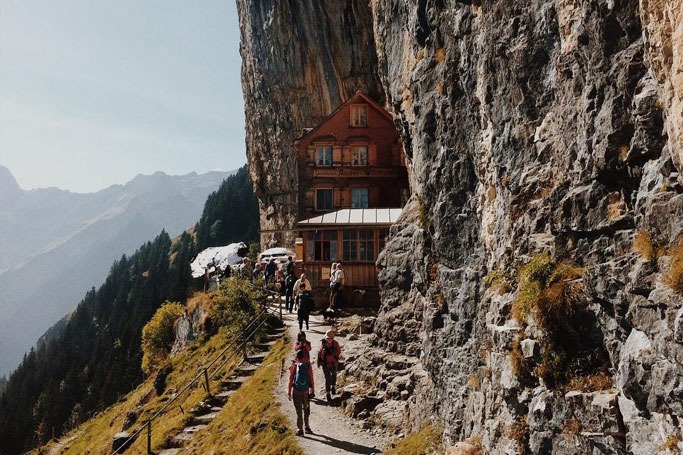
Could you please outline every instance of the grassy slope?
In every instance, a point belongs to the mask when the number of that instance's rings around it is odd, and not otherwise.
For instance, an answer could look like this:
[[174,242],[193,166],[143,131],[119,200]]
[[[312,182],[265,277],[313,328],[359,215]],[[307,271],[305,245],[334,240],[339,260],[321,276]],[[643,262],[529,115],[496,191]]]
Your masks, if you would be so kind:
[[[191,450],[183,453],[238,453],[237,449],[250,448],[248,453],[257,454],[302,453],[296,445],[292,431],[282,431],[286,426],[286,419],[272,397],[272,391],[277,383],[277,370],[287,351],[284,342],[278,342],[263,365],[246,385],[231,398],[228,404],[209,428],[200,431],[192,442]],[[203,345],[195,344],[172,360],[173,372],[168,376],[166,392],[158,398],[153,387],[153,378],[149,378],[139,387],[114,405],[74,430],[63,439],[77,436],[59,449],[59,454],[110,454],[112,438],[120,430],[127,412],[137,409],[139,415],[137,421],[129,431],[134,431],[169,400],[174,392],[179,390],[197,375],[198,369],[217,355],[227,342],[227,335],[220,333]],[[183,428],[188,411],[206,396],[203,388],[199,385],[190,389],[153,423],[152,442],[153,450],[157,451],[165,446],[166,441],[171,438]],[[125,454],[146,454],[146,430]],[[37,454],[49,453],[54,443],[33,452]],[[226,376],[233,365],[228,365],[218,376]],[[211,390],[216,391],[219,386],[213,381]],[[260,422],[267,422],[266,427],[259,427]]]

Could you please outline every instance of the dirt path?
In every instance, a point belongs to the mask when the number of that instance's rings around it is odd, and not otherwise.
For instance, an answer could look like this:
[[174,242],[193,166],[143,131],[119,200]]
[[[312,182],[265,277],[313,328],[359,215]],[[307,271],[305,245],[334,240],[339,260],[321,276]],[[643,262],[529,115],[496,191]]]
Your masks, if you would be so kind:
[[[298,442],[307,454],[312,455],[341,454],[380,454],[387,441],[365,430],[361,429],[357,422],[343,414],[338,407],[328,406],[325,400],[323,369],[313,366],[316,391],[316,397],[311,403],[310,425],[314,433],[299,437]],[[276,395],[285,413],[290,420],[291,428],[296,432],[296,415],[293,404],[287,397],[288,371],[290,360],[286,360],[285,366]],[[311,358],[313,363],[321,340],[331,325],[322,323],[322,317],[315,315],[310,316],[310,330],[305,330],[308,338],[313,347]],[[288,327],[290,339],[295,340],[298,332],[298,323],[294,314],[285,313],[284,320]],[[342,356],[344,347],[344,339],[336,338],[342,348]]]

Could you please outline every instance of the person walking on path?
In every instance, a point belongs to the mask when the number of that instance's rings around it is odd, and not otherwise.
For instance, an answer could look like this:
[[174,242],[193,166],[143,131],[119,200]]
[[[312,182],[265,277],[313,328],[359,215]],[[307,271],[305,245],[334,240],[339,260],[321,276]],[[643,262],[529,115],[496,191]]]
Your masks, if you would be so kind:
[[306,433],[313,434],[309,423],[310,409],[309,395],[313,395],[314,387],[314,382],[312,369],[309,363],[304,361],[304,350],[297,352],[296,360],[291,364],[288,386],[288,399],[293,402],[297,416],[297,430],[296,434],[300,436]]
[[299,290],[301,283],[305,283],[305,289],[309,291],[309,292],[312,291],[312,287],[310,282],[307,278],[305,274],[306,273],[302,273],[300,277],[294,284],[294,288],[295,292]]
[[294,306],[294,288],[296,280],[293,273],[287,273],[285,280],[285,306],[289,313],[292,313]]
[[318,367],[322,367],[324,373],[326,398],[329,405],[331,402],[331,395],[336,393],[336,385],[337,373],[339,365],[339,359],[341,351],[341,348],[339,344],[334,338],[335,335],[333,330],[329,330],[326,332],[326,336],[322,341],[321,346],[318,353],[317,362]]
[[299,291],[297,294],[295,301],[298,308],[297,313],[299,325],[299,330],[302,331],[304,322],[306,326],[306,330],[309,330],[309,319],[310,313],[314,308],[314,304],[312,296],[310,292],[306,288],[305,284],[301,283],[299,286]]
[[305,332],[300,331],[297,337],[297,341],[295,344],[294,349],[297,353],[301,351],[304,352],[304,361],[310,364],[310,352],[312,348],[311,343],[307,340]]

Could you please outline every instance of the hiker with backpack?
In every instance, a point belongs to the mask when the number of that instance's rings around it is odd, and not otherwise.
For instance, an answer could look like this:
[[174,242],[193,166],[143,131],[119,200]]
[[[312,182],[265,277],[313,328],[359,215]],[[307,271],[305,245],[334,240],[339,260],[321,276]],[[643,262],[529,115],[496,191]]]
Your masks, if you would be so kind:
[[306,338],[305,332],[301,331],[297,336],[297,341],[295,344],[294,349],[297,353],[301,351],[304,352],[304,360],[310,364],[310,352],[312,348],[310,342]]
[[290,374],[288,386],[288,398],[293,401],[297,416],[297,430],[296,435],[300,436],[306,433],[313,434],[309,424],[310,409],[309,394],[311,398],[314,393],[314,382],[312,369],[310,364],[304,360],[304,350],[297,351],[296,359],[290,367]]
[[339,365],[339,359],[341,351],[341,348],[339,344],[334,338],[335,335],[333,330],[326,331],[326,336],[322,341],[321,346],[318,352],[317,363],[317,367],[322,367],[325,378],[325,383],[326,397],[328,404],[331,403],[331,395],[336,393],[336,385],[337,373]]
[[311,293],[306,288],[305,283],[301,283],[295,300],[298,307],[297,313],[300,331],[302,332],[304,321],[306,325],[306,330],[309,330],[309,319],[310,313],[314,308],[315,305]]

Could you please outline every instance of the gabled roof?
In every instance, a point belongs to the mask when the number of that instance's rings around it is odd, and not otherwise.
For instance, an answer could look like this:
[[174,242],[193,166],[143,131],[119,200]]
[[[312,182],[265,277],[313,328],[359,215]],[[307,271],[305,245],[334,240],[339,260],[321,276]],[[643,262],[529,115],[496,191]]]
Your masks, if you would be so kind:
[[389,226],[395,223],[398,219],[402,211],[402,208],[372,208],[370,209],[344,209],[337,211],[328,213],[301,221],[297,223],[301,228],[310,227],[322,227],[327,226],[331,227],[346,226]]
[[331,113],[322,120],[314,127],[309,129],[301,136],[294,141],[296,143],[309,136],[316,131],[333,117],[348,104],[355,104],[359,98],[366,102],[390,121],[393,122],[393,117],[380,105],[368,95],[361,91],[357,91],[354,95],[340,105]]

